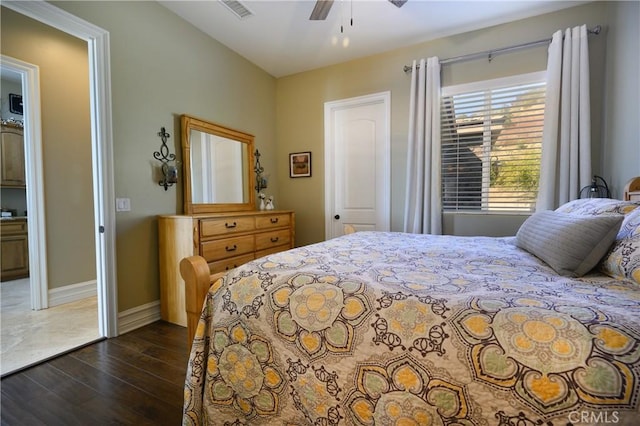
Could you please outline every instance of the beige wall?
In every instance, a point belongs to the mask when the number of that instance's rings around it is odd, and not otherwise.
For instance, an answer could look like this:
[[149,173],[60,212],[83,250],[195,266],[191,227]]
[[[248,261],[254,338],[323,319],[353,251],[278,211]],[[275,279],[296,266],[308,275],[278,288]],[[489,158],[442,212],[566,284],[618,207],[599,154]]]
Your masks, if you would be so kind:
[[[279,79],[277,93],[278,173],[282,203],[297,212],[297,245],[324,240],[324,195],[323,107],[324,102],[390,90],[391,94],[392,231],[402,231],[407,140],[409,76],[402,73],[402,67],[411,63],[412,59],[434,56],[445,58],[549,38],[554,31],[585,23],[591,28],[599,23],[604,26],[603,35],[590,37],[590,55],[592,82],[592,128],[594,171],[615,183],[614,190],[619,190],[622,177],[640,174],[637,165],[624,157],[637,158],[638,131],[637,102],[633,105],[630,93],[625,95],[624,103],[606,96],[604,92],[624,92],[629,85],[637,92],[638,58],[637,37],[637,3],[596,2],[558,12],[433,41],[354,61],[294,75]],[[443,66],[443,84],[457,84],[476,78],[493,78],[515,72],[526,72],[546,69],[546,48],[542,47],[513,54],[498,56],[491,61],[479,60]],[[450,234],[467,235],[471,234],[502,235],[513,234],[526,216],[489,217],[481,215],[446,216],[443,230]],[[286,163],[288,152],[307,149],[313,152],[313,177],[306,179],[288,179]],[[623,57],[610,62],[606,55],[611,53],[610,31],[630,47],[634,45],[630,69],[621,71]],[[624,116],[615,120],[616,129],[608,132],[624,133],[626,138],[613,142],[609,136],[603,137],[605,111],[624,109]],[[603,151],[608,151],[615,142],[615,158],[607,164],[599,161]],[[605,73],[614,67],[616,77],[608,75],[607,86],[603,85]],[[613,163],[625,162],[623,169],[613,168]]]
[[[267,171],[275,170],[275,79],[262,70],[198,30],[155,2],[53,2],[59,7],[108,31],[110,36],[115,182],[116,197],[131,199],[131,211],[116,213],[116,243],[118,294],[118,308],[121,312],[159,299],[157,215],[182,213],[182,190],[180,185],[165,190],[158,185],[154,171],[158,163],[151,157],[160,147],[161,141],[157,134],[163,125],[171,136],[169,140],[170,151],[181,157],[179,116],[185,113],[254,134],[256,146],[262,153],[261,162]],[[277,185],[272,182],[268,193],[275,194],[278,201]]]
[[43,151],[45,216],[49,289],[96,280],[91,151],[87,43],[3,7],[1,13],[1,53],[39,66],[41,98],[42,138]]

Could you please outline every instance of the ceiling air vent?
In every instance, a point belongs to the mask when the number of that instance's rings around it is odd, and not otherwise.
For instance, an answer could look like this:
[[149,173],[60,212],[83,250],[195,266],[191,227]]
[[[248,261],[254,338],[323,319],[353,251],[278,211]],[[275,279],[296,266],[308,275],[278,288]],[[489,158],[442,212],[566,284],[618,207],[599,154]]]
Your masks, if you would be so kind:
[[243,5],[240,1],[234,0],[221,0],[221,3],[225,6],[236,16],[240,19],[244,19],[254,15],[245,5]]

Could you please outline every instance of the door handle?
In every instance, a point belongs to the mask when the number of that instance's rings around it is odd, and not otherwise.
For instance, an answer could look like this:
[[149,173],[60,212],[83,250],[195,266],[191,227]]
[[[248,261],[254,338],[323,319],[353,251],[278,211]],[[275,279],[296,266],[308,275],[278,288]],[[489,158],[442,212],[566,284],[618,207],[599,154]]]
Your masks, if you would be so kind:
[[337,213],[334,217],[334,219],[339,220],[340,219],[340,215],[338,214]]

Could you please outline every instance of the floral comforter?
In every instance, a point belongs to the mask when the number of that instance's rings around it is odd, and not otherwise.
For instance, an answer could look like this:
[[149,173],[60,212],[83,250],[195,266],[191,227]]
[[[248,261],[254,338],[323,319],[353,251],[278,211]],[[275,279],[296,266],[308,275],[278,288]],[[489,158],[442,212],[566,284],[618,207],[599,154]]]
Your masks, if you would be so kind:
[[638,424],[640,417],[640,288],[632,282],[595,274],[580,279],[561,277],[535,257],[515,247],[511,238],[432,236],[396,233],[361,232],[276,254],[242,265],[213,286],[208,294],[192,348],[185,386],[184,424],[245,425],[495,425]]

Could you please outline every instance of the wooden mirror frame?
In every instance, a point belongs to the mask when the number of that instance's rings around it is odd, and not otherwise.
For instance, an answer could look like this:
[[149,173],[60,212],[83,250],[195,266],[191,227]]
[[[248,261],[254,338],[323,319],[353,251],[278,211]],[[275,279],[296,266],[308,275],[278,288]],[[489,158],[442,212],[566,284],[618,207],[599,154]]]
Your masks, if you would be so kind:
[[[183,183],[184,213],[188,215],[236,211],[248,211],[255,210],[255,178],[253,170],[254,160],[254,136],[237,130],[232,129],[197,118],[185,114],[181,116],[181,133],[183,172]],[[247,145],[248,155],[247,175],[245,181],[248,186],[247,191],[249,199],[244,203],[192,203],[191,145],[190,136],[191,130],[196,130],[233,140],[243,143]]]

